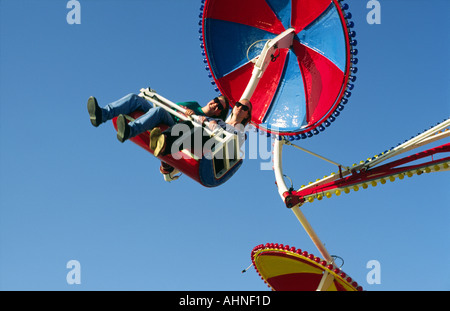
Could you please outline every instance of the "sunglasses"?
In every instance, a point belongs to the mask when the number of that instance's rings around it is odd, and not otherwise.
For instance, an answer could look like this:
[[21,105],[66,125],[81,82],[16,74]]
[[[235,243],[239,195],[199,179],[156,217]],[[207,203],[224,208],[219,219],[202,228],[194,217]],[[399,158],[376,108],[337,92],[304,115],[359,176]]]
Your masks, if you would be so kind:
[[221,111],[224,110],[224,107],[220,101],[218,97],[216,97],[215,99],[214,97],[214,102],[218,104],[217,107],[217,109]]
[[245,105],[241,104],[243,103],[237,102],[236,102],[235,106],[239,108],[240,106],[243,111],[248,111],[249,109],[249,107]]

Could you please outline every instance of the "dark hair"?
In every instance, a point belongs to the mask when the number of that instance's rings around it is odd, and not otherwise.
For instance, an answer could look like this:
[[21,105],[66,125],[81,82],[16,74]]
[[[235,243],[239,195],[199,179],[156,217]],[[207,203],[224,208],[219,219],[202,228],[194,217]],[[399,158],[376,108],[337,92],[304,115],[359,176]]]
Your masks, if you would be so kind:
[[248,117],[241,122],[241,125],[242,123],[245,127],[247,125],[250,120],[251,122],[252,115],[252,111],[253,107],[252,103],[248,100],[248,102],[250,105],[251,106],[249,110],[248,111]]
[[229,111],[229,101],[225,96],[221,95],[217,97],[219,98],[217,99],[223,99],[225,103],[225,107],[221,112],[218,117],[219,118],[224,121],[226,121]]
[[[247,100],[250,105],[251,106],[247,112],[248,112],[248,117],[242,120],[241,124],[245,127],[251,120],[252,114],[253,105],[252,104],[249,100]],[[233,115],[233,113],[230,114]]]

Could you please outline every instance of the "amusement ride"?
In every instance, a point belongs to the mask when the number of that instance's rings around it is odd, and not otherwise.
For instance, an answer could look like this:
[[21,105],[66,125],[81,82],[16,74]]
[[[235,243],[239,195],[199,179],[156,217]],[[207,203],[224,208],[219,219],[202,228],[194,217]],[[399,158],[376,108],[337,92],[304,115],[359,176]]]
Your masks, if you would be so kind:
[[[403,154],[450,136],[450,119],[445,120],[404,142],[352,166],[345,166],[300,146],[303,140],[310,139],[329,128],[336,120],[349,102],[356,79],[358,59],[356,34],[348,3],[336,0],[201,0],[199,31],[204,63],[215,90],[228,98],[232,105],[242,99],[250,99],[253,107],[251,124],[256,130],[273,139],[274,174],[280,198],[287,208],[291,209],[320,253],[321,258],[295,247],[276,243],[258,244],[251,252],[252,264],[261,277],[272,290],[284,290],[359,291],[363,288],[340,268],[337,256],[331,256],[300,209],[302,205],[350,192],[425,173],[448,171],[450,163],[450,142],[399,158]],[[236,173],[243,163],[236,135],[224,131],[218,132],[209,130],[204,128],[217,142],[207,155],[198,157],[188,150],[179,151],[181,157],[170,154],[157,157],[206,187],[216,187],[227,181]],[[282,165],[282,154],[285,147],[294,148],[308,153],[336,166],[336,173],[326,176],[296,190],[287,185]],[[156,106],[162,107],[182,120],[190,121],[196,126],[200,126],[196,116],[186,117],[180,107],[150,88],[142,88],[139,94]],[[152,153],[149,148],[150,132],[144,132],[130,140]],[[138,111],[127,115],[130,122],[143,114]],[[112,121],[117,130],[116,120]]]

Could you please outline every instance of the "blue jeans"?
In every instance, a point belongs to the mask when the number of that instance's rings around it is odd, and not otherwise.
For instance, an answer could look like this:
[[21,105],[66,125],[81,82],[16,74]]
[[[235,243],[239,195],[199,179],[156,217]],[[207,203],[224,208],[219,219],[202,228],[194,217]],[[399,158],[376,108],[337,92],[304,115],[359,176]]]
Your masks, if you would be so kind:
[[128,114],[137,110],[142,110],[145,114],[134,121],[129,123],[130,129],[130,137],[136,136],[145,131],[153,129],[156,126],[161,123],[171,126],[175,124],[171,114],[161,107],[153,107],[153,105],[145,99],[135,94],[128,94],[122,98],[109,104],[102,108],[102,122],[105,122],[114,118],[122,114]]

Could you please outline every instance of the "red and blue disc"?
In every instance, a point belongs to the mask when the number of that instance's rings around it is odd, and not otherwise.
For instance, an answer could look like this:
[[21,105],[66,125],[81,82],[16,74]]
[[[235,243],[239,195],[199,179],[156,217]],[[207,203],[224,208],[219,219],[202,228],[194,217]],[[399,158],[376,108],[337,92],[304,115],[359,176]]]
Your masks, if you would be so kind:
[[346,12],[348,5],[336,0],[205,0],[202,6],[201,39],[204,52],[206,67],[209,70],[217,91],[228,97],[233,104],[240,99],[252,75],[253,67],[251,60],[260,54],[265,43],[290,28],[296,29],[293,44],[290,49],[279,49],[267,68],[250,100],[253,104],[252,124],[263,131],[292,139],[301,139],[316,135],[331,124],[344,108],[352,89],[356,71],[356,42],[350,13]]

